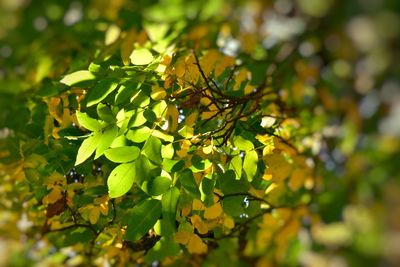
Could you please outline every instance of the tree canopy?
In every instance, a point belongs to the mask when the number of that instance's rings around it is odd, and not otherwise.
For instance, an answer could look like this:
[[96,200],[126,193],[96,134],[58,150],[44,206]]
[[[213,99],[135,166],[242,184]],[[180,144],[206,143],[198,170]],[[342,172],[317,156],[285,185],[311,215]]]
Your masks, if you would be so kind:
[[400,92],[399,45],[400,1],[283,0],[269,1],[175,0],[167,1],[93,0],[71,1],[5,1],[0,2],[0,231],[0,265],[5,266],[393,266],[399,262],[400,196],[399,166],[400,162]]

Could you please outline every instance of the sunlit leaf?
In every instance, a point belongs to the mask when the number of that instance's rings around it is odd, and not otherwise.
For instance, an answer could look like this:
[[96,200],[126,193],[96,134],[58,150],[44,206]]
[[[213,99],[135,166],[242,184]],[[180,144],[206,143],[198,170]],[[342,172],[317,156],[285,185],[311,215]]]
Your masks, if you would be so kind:
[[144,153],[150,161],[154,162],[152,163],[160,164],[162,163],[161,150],[162,143],[161,142],[158,138],[152,136],[151,135],[147,141],[146,141],[143,150],[144,148]]
[[254,149],[254,146],[252,142],[243,138],[244,137],[238,136],[234,138],[234,144],[238,149],[246,151],[253,149]]
[[132,186],[135,180],[136,172],[136,167],[135,163],[125,163],[119,165],[113,169],[108,178],[107,183],[109,192],[109,196],[112,198],[120,197],[128,192]]
[[126,135],[127,139],[137,143],[141,143],[145,141],[151,136],[152,130],[145,126],[137,129],[135,129],[129,130],[127,134]]
[[243,163],[243,169],[246,174],[248,180],[251,181],[252,181],[254,177],[257,172],[258,159],[258,155],[256,151],[253,150],[251,151],[246,152]]
[[231,160],[230,164],[229,165],[229,169],[233,170],[236,176],[236,179],[240,179],[242,174],[242,163],[243,165],[242,159],[239,153],[238,155],[234,156]]
[[101,135],[99,132],[95,132],[93,135],[84,140],[79,148],[76,158],[75,165],[79,165],[91,156],[97,148],[99,143],[101,139]]
[[76,113],[77,119],[80,125],[89,130],[93,131],[97,131],[101,129],[102,127],[102,126],[99,121],[90,117],[85,113],[84,113],[77,111]]
[[151,52],[148,49],[144,48],[138,48],[134,49],[130,56],[131,63],[135,65],[147,65],[152,62],[154,57],[153,56]]
[[96,159],[102,155],[103,155],[104,151],[109,148],[112,143],[116,137],[118,133],[118,128],[116,125],[112,125],[112,126],[105,129],[100,135],[97,147],[96,149],[95,158]]
[[137,147],[133,146],[121,146],[123,147],[118,147],[107,149],[104,153],[105,157],[106,157],[110,160],[117,163],[124,163],[135,160],[139,155],[141,150]]
[[60,82],[69,86],[71,86],[84,81],[87,81],[96,79],[96,76],[91,73],[90,71],[86,70],[80,70],[66,75]]

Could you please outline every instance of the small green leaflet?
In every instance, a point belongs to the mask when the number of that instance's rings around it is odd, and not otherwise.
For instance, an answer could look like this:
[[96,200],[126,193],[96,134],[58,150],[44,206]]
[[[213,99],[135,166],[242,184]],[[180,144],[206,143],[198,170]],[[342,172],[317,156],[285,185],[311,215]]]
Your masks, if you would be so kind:
[[161,142],[158,138],[151,136],[150,136],[148,140],[146,142],[144,146],[144,153],[150,161],[157,164],[161,164],[162,163],[161,150],[162,143]]
[[135,176],[136,172],[135,167],[135,162],[130,162],[132,163],[127,163],[121,164],[114,168],[110,174],[107,181],[108,189],[110,198],[116,198],[121,196],[128,192],[132,186],[135,180]]
[[146,126],[136,129],[129,130],[126,135],[126,138],[136,143],[141,143],[145,141],[151,136],[152,130]]
[[71,86],[80,82],[91,80],[93,80],[97,77],[90,72],[91,71],[85,70],[80,70],[66,75],[60,82],[69,86]]
[[99,132],[94,132],[94,134],[83,141],[78,151],[75,163],[75,166],[80,164],[90,157],[96,149],[100,140],[101,140],[102,136]]
[[78,121],[80,125],[87,129],[91,131],[97,131],[101,129],[102,127],[101,123],[97,120],[88,116],[86,113],[81,113],[83,112],[76,111],[76,116]]
[[175,187],[171,187],[162,197],[161,204],[162,202],[162,218],[163,216],[162,224],[163,224],[162,228],[167,229],[176,229],[176,214],[177,204],[179,199],[180,193],[179,189]]
[[154,136],[168,142],[172,142],[174,141],[174,137],[170,135],[165,134],[162,132],[158,130],[154,130],[153,132],[152,130],[152,136]]
[[152,164],[146,156],[142,154],[140,154],[136,161],[136,183],[140,185],[142,184],[142,182],[150,178],[151,177],[153,177],[152,170],[156,168],[156,166]]
[[152,196],[156,196],[160,195],[164,193],[168,190],[172,183],[172,180],[167,177],[162,176],[158,176],[153,179],[147,179],[143,182],[142,187],[143,190],[147,193]]
[[163,236],[148,252],[145,257],[145,261],[150,267],[152,262],[161,261],[164,259],[169,256],[174,256],[178,255],[181,250],[180,246],[179,245],[172,236],[167,237]]
[[99,158],[102,154],[103,156],[104,151],[109,148],[112,143],[117,136],[118,132],[118,128],[116,125],[112,125],[112,126],[106,129],[101,133],[101,137],[98,143],[95,156],[95,159]]
[[104,79],[99,81],[94,87],[90,89],[88,94],[87,97],[87,107],[93,106],[94,105],[98,103],[104,99],[113,91],[118,87],[118,83],[116,79],[108,78],[109,79]]
[[154,58],[152,54],[148,49],[144,48],[137,48],[131,53],[130,57],[131,63],[135,65],[146,65],[150,64],[153,60],[153,58]]
[[252,181],[254,177],[257,172],[258,156],[257,152],[253,150],[247,152],[244,158],[243,165],[243,169],[246,174],[247,178],[248,181]]
[[254,145],[251,141],[247,140],[240,136],[235,136],[233,142],[234,144],[238,149],[246,151],[253,149],[254,149]]
[[231,160],[230,164],[229,165],[229,169],[233,170],[234,171],[236,175],[236,179],[240,179],[241,178],[242,170],[242,159],[239,153],[238,155],[234,156]]
[[99,103],[96,108],[99,118],[110,124],[115,123],[117,120],[116,116],[115,116],[111,110],[107,105],[100,103]]
[[104,153],[105,157],[107,158],[111,161],[118,163],[124,163],[136,160],[140,153],[140,149],[138,147],[132,146],[121,146],[123,147],[118,147],[107,149]]
[[162,145],[161,150],[161,154],[163,159],[172,159],[174,155],[174,148],[172,143],[166,145]]
[[138,240],[150,230],[155,224],[159,218],[161,214],[162,210],[160,201],[153,199],[147,199],[142,202],[133,208],[132,209],[129,215],[130,219],[128,225],[125,235],[125,239],[129,240],[134,242]]
[[192,171],[189,169],[187,169],[181,172],[179,179],[184,189],[191,195],[196,198],[200,199],[201,195],[198,187],[195,180]]

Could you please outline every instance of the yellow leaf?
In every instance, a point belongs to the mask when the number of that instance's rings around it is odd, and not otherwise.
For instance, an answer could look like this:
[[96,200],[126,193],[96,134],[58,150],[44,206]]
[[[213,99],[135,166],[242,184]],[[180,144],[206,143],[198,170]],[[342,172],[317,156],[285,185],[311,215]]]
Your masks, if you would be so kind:
[[160,100],[164,99],[167,94],[166,93],[165,89],[162,88],[158,86],[154,86],[152,87],[151,98],[154,100]]
[[132,29],[128,31],[124,39],[122,40],[121,45],[121,57],[124,65],[129,65],[130,63],[130,58],[129,58],[133,50],[133,43],[135,42],[137,34],[137,33],[134,27]]
[[259,226],[262,228],[268,229],[269,230],[276,229],[279,225],[278,221],[272,214],[268,213],[265,213],[262,218],[262,222]]
[[98,207],[93,207],[90,211],[89,216],[89,220],[91,224],[95,224],[98,220],[100,215],[100,208]]
[[153,60],[154,58],[152,54],[148,49],[144,48],[137,48],[131,53],[130,57],[131,63],[135,65],[146,65],[150,64]]
[[111,44],[115,42],[118,38],[120,36],[121,30],[117,25],[113,24],[109,26],[105,34],[105,44],[106,46]]
[[211,154],[213,150],[213,145],[209,145],[204,147],[203,148],[202,150],[204,154]]
[[200,217],[199,215],[193,215],[191,218],[191,222],[193,226],[197,229],[200,234],[206,234],[208,231],[208,227]]
[[181,216],[184,217],[188,216],[191,211],[191,207],[192,209],[191,205],[187,205],[187,206],[182,207],[181,212]]
[[272,155],[267,155],[263,157],[266,164],[267,164],[268,168],[266,172],[266,174],[271,174],[274,181],[282,181],[287,178],[290,174],[292,169],[292,165],[287,161],[283,155],[279,154],[270,154]]
[[178,59],[175,64],[175,73],[177,77],[181,78],[185,75],[186,69],[184,58],[183,59],[182,57]]
[[210,207],[206,208],[204,215],[204,218],[207,219],[214,219],[218,217],[222,214],[223,210],[221,205],[220,203],[216,203]]
[[198,199],[194,199],[192,205],[192,210],[204,210],[205,208],[204,204]]
[[198,114],[194,112],[192,113],[187,117],[186,116],[185,123],[185,124],[189,126],[193,125],[196,121],[198,116],[197,116]]
[[248,77],[248,73],[247,69],[243,68],[235,75],[235,84],[233,88],[233,90],[238,90],[242,82],[246,80]]
[[291,190],[296,191],[301,188],[301,187],[304,183],[305,179],[306,179],[307,171],[302,169],[296,169],[292,172],[288,185]]
[[296,154],[296,150],[290,146],[284,143],[281,139],[277,138],[274,138],[274,142],[275,148],[283,152],[284,152],[289,155],[294,155]]
[[192,233],[182,230],[184,231],[179,231],[175,233],[175,239],[177,243],[178,241],[178,243],[186,245],[189,241],[191,237]]
[[196,27],[189,33],[187,38],[191,40],[199,40],[206,36],[208,33],[208,25],[200,25]]
[[168,123],[169,127],[168,127],[170,132],[175,132],[178,126],[178,122],[179,112],[176,106],[174,105],[168,105],[167,110],[167,115],[166,115],[168,119]]
[[246,95],[251,93],[255,91],[253,90],[256,89],[252,86],[248,84],[247,84],[244,89],[244,94]]
[[56,202],[63,197],[61,188],[57,186],[58,187],[54,187],[50,193],[42,199],[43,203],[43,204],[47,205],[48,204],[52,204]]
[[223,223],[224,227],[226,227],[228,229],[233,229],[235,227],[235,223],[232,217],[229,216],[225,214],[223,218]]
[[206,120],[214,116],[218,113],[218,110],[214,111],[205,111],[201,113],[201,118],[202,120]]
[[198,235],[195,234],[191,236],[191,237],[188,244],[188,249],[189,253],[194,254],[203,254],[207,252],[208,248],[207,246]]

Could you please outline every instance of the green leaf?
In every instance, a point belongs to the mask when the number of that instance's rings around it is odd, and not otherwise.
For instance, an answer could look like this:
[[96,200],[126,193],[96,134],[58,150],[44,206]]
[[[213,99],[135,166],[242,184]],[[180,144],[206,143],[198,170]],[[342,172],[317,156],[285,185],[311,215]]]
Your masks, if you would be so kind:
[[162,101],[158,101],[152,108],[152,110],[157,118],[158,118],[162,117],[166,115],[167,108],[167,104],[163,99]]
[[163,145],[162,144],[161,150],[161,154],[163,159],[172,159],[174,155],[174,148],[172,142],[171,144]]
[[104,104],[100,103],[96,106],[97,113],[99,117],[100,118],[106,122],[110,124],[114,123],[117,121],[116,117],[108,106]]
[[83,141],[79,149],[76,157],[75,166],[80,164],[90,157],[96,149],[98,145],[101,138],[101,134],[99,132],[95,132],[94,134]]
[[225,194],[236,193],[245,192],[249,190],[250,186],[248,182],[244,179],[237,180],[236,177],[235,172],[232,170],[227,170],[226,172],[218,176],[216,184],[221,191]]
[[233,142],[234,144],[238,149],[246,151],[254,149],[254,145],[251,141],[247,140],[240,136],[235,136]]
[[239,217],[239,216],[245,212],[242,205],[243,205],[244,196],[233,196],[225,198],[224,198],[222,202],[222,205],[224,212],[231,216]]
[[125,135],[119,135],[119,136],[115,138],[110,146],[110,148],[122,147],[127,145],[127,141],[125,137]]
[[174,141],[174,137],[170,135],[168,135],[160,131],[156,130],[155,129],[152,133],[152,135],[163,140],[168,142],[172,142]]
[[80,70],[66,75],[60,82],[69,86],[71,86],[84,81],[92,80],[96,79],[96,76],[91,73],[90,71],[86,70]]
[[152,170],[156,168],[157,167],[153,165],[145,155],[141,154],[140,154],[136,161],[136,174],[137,180],[136,182],[140,185],[141,185],[143,181],[150,179],[153,177],[154,177],[151,172]]
[[161,147],[162,143],[161,142],[158,138],[151,136],[150,136],[148,140],[146,142],[143,149],[145,154],[149,160],[153,162],[153,163],[160,164],[162,163],[161,151]]
[[91,131],[97,131],[101,129],[102,127],[101,123],[97,120],[88,116],[86,113],[83,113],[79,111],[76,111],[76,116],[78,121],[80,125],[87,129]]
[[167,234],[169,230],[168,229],[176,230],[176,216],[177,204],[180,196],[180,192],[178,188],[174,187],[172,187],[163,195],[161,200],[162,206],[162,218],[163,216],[162,224],[162,228],[163,232]]
[[169,256],[170,257],[178,255],[181,249],[179,245],[175,240],[173,237],[167,237],[163,236],[148,252],[145,257],[145,262],[150,266],[153,262],[157,261],[161,261],[167,257]]
[[215,182],[215,180],[204,177],[201,182],[201,191],[206,195],[212,195],[213,193]]
[[133,106],[138,108],[139,107],[144,108],[144,107],[149,105],[150,101],[150,97],[143,92],[143,90],[139,90],[131,99],[130,101]]
[[192,172],[190,169],[186,169],[180,174],[179,179],[184,189],[191,195],[196,198],[200,199],[201,195],[200,196],[200,192],[195,180]]
[[132,118],[129,123],[129,127],[137,127],[142,126],[145,122],[146,124],[146,118],[144,116],[144,111],[142,110],[143,111],[138,110],[135,115],[132,116]]
[[147,140],[151,135],[152,130],[146,126],[136,129],[129,130],[126,135],[126,138],[136,143],[141,143]]
[[138,147],[132,146],[121,146],[123,147],[118,147],[107,149],[104,153],[105,157],[114,162],[119,163],[124,163],[132,161],[138,158],[139,154],[140,154],[140,150]]
[[199,172],[204,170],[210,167],[212,164],[208,159],[204,159],[201,157],[197,155],[193,155],[192,160],[191,158],[192,166],[189,168],[194,172]]
[[258,159],[258,155],[256,151],[252,150],[247,152],[244,158],[243,167],[244,172],[246,173],[247,179],[248,181],[252,181],[254,177],[257,172]]
[[129,191],[133,184],[135,180],[136,172],[136,166],[134,162],[130,163],[126,163],[118,165],[117,167],[113,169],[108,178],[107,183],[108,187],[109,195],[112,198],[120,197]]
[[152,54],[148,49],[144,48],[137,48],[131,53],[130,57],[131,63],[135,65],[146,65],[150,64],[153,60],[153,58],[154,58]]
[[113,125],[102,132],[101,134],[96,151],[95,158],[96,159],[103,155],[104,151],[109,148],[112,143],[116,137],[118,133],[118,127],[115,125]]
[[181,160],[177,161],[173,166],[172,165],[171,172],[177,172],[183,169],[185,165],[185,161],[184,160]]
[[156,196],[160,195],[164,193],[168,190],[172,183],[171,179],[167,177],[162,176],[158,176],[153,179],[151,179],[144,181],[142,185],[142,189],[147,193],[152,196]]
[[138,240],[148,232],[155,224],[159,218],[161,214],[162,210],[160,201],[153,199],[147,199],[133,208],[129,214],[130,220],[129,220],[125,236],[125,239],[129,240],[134,242]]
[[156,115],[152,110],[148,109],[146,109],[143,113],[143,115],[149,123],[150,121],[151,123],[156,121],[157,119]]
[[100,102],[107,97],[110,93],[114,91],[118,86],[117,80],[109,78],[110,79],[104,79],[99,81],[94,87],[90,89],[88,94],[87,97],[87,107],[93,106],[94,105]]
[[240,154],[239,154],[235,156],[231,159],[231,161],[229,165],[229,169],[233,170],[234,171],[236,175],[236,179],[240,179],[241,178],[242,170],[242,157],[241,159]]

